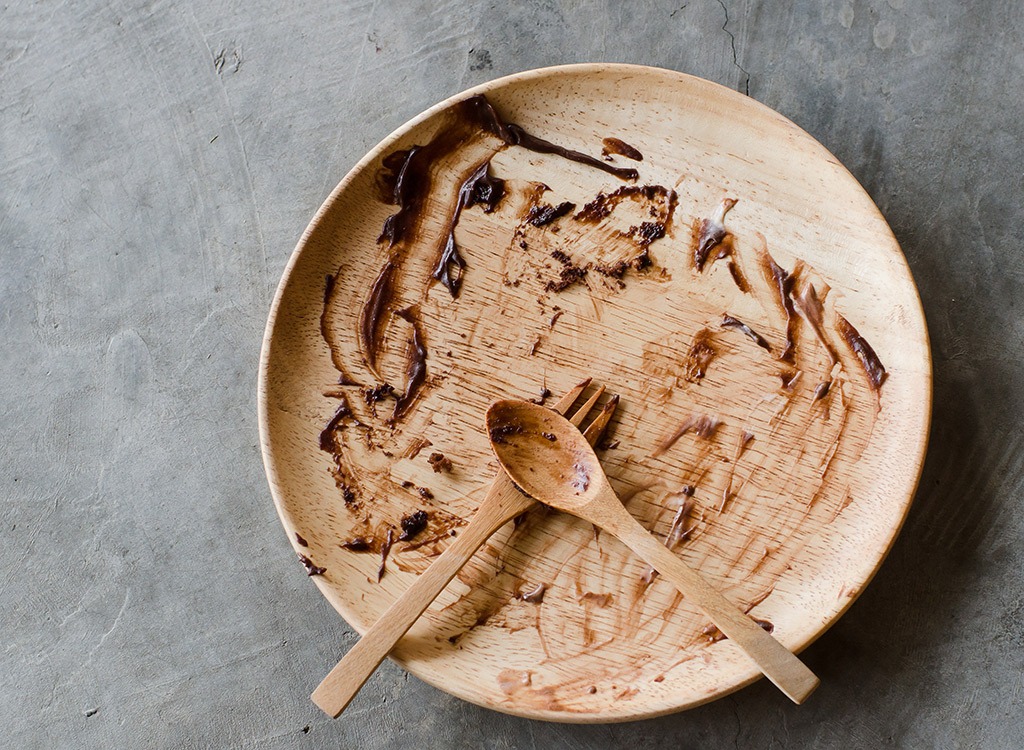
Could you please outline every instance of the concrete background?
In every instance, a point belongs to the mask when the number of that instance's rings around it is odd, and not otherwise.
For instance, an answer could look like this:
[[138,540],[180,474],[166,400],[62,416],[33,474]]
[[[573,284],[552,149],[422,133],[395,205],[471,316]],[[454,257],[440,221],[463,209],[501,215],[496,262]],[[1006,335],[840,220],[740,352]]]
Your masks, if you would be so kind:
[[[226,0],[136,3],[17,1],[0,4],[0,391],[4,424],[0,452],[0,744],[10,747],[674,748],[1024,748],[1024,549],[1022,542],[1024,283],[1024,138],[1024,12],[1015,1],[830,0],[795,4],[707,0],[594,4],[551,0],[523,2],[315,3]],[[628,725],[579,727],[535,723],[478,709],[425,686],[389,664],[374,677],[343,720],[330,722],[307,700],[308,692],[354,637],[296,565],[273,508],[257,448],[255,389],[259,345],[273,290],[300,232],[336,182],[379,139],[424,108],[475,83],[532,67],[583,61],[627,61],[678,69],[739,89],[790,117],[837,154],[873,195],[905,249],[925,302],[935,354],[935,413],[931,449],[917,502],[892,555],[850,613],[805,655],[824,683],[809,704],[798,709],[765,683],[689,713]]]

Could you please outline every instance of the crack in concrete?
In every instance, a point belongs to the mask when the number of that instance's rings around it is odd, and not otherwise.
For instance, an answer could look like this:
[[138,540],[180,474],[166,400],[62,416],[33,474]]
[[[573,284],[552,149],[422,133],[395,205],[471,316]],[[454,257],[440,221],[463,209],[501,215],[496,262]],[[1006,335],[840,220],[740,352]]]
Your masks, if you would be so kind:
[[735,36],[728,28],[729,20],[729,12],[723,0],[717,0],[724,13],[725,18],[722,29],[729,37],[733,59],[733,62],[737,69],[741,71],[745,77],[744,84],[744,91],[745,95],[749,96],[750,78],[750,74],[743,66],[739,64],[738,59]]

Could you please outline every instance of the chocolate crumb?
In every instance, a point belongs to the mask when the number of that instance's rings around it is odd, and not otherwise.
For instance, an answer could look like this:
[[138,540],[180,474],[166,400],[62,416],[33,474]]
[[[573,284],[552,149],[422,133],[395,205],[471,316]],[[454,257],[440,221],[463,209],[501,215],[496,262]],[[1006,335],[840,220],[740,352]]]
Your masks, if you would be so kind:
[[540,434],[546,439],[552,442],[557,441],[557,436],[552,433],[546,432]]
[[551,292],[560,292],[577,283],[581,282],[587,274],[587,269],[572,265],[567,265],[561,270],[558,281],[550,281],[546,283],[545,290]]
[[647,247],[655,241],[664,237],[666,233],[665,225],[659,222],[644,222],[638,227],[632,227],[631,232],[637,239],[639,244],[643,247]]
[[432,452],[428,459],[428,462],[435,473],[440,473],[445,472],[450,473],[453,469],[453,462],[442,453],[438,452]]
[[427,513],[423,510],[418,510],[413,513],[401,519],[400,524],[402,529],[402,533],[398,538],[399,541],[408,541],[414,538],[427,527],[429,518]]
[[547,388],[545,387],[541,389],[539,398],[533,399],[529,399],[529,402],[539,405],[543,405],[546,401],[553,393]]
[[308,576],[315,576],[324,574],[326,572],[326,568],[315,565],[309,558],[299,553],[298,558],[305,568]]
[[566,253],[559,249],[553,250],[550,256],[565,266],[569,266],[573,265],[571,257]]
[[563,202],[557,206],[553,206],[545,204],[534,206],[530,211],[527,217],[527,222],[536,227],[542,227],[547,225],[564,216],[575,209],[576,205],[570,202]]
[[506,424],[495,427],[490,430],[490,438],[493,443],[500,444],[504,444],[506,437],[516,434],[522,434],[523,428],[517,424]]
[[308,548],[309,546],[308,542],[297,532],[293,535],[295,536],[296,542],[300,545]]

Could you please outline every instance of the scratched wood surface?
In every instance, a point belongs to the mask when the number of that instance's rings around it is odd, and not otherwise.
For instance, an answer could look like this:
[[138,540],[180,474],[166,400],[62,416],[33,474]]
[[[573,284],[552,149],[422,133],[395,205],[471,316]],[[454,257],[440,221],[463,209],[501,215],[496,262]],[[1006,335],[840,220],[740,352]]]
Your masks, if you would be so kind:
[[[496,398],[559,393],[590,375],[622,398],[600,456],[628,510],[794,650],[808,645],[845,611],[876,571],[902,523],[919,476],[930,414],[931,369],[923,316],[907,266],[887,225],[860,186],[827,151],[782,116],[725,88],[676,73],[636,67],[601,65],[547,69],[498,80],[453,99],[483,92],[505,119],[557,144],[600,157],[603,139],[617,137],[641,151],[642,162],[612,154],[610,163],[639,170],[635,184],[566,159],[473,139],[437,165],[419,239],[405,244],[401,277],[386,313],[379,358],[371,369],[358,332],[367,297],[390,253],[376,241],[393,207],[379,198],[380,161],[397,150],[427,143],[445,127],[448,101],[413,120],[379,145],[346,177],[315,217],[289,264],[268,325],[261,370],[260,413],[264,458],[278,510],[298,553],[325,571],[313,579],[351,626],[362,632],[426,567],[474,510],[497,470],[482,427],[486,406]],[[461,698],[502,711],[561,722],[619,721],[667,713],[717,698],[757,678],[757,670],[731,642],[717,638],[706,618],[615,541],[572,518],[541,509],[495,535],[403,640],[393,657],[418,677]],[[454,233],[467,264],[457,299],[431,277],[438,243],[451,217],[462,173],[486,155],[508,191],[494,211],[464,210]],[[821,336],[797,314],[793,365],[779,360],[786,343],[786,317],[765,262],[770,257],[823,299]],[[427,351],[427,381],[405,414],[392,422],[393,399],[368,404],[361,391],[387,381],[401,394],[414,324]],[[738,201],[725,218],[733,254],[696,271],[692,255],[696,229],[726,198]],[[839,330],[840,316],[856,327],[877,353],[889,375],[877,394]],[[631,194],[596,223],[576,219],[585,204],[626,184],[665,188]],[[380,544],[408,514],[423,509],[429,526],[410,541],[394,543],[379,582]],[[526,221],[531,206],[574,203],[577,208],[544,227]],[[321,434],[343,396],[354,412],[321,449]],[[647,219],[665,224],[665,236],[646,244],[634,229]],[[763,336],[771,351],[721,321],[728,313]],[[714,353],[703,368],[687,356],[702,337]],[[679,429],[702,416],[718,426],[707,436]],[[434,472],[427,458],[438,451],[453,461],[451,472]],[[559,290],[566,266],[588,270],[578,282]],[[650,267],[607,272],[647,252]],[[340,546],[360,536],[372,541],[367,553]],[[544,583],[541,602],[516,597]],[[337,386],[341,369],[355,385]],[[335,279],[325,305],[325,277]],[[750,288],[736,283],[730,261]]]

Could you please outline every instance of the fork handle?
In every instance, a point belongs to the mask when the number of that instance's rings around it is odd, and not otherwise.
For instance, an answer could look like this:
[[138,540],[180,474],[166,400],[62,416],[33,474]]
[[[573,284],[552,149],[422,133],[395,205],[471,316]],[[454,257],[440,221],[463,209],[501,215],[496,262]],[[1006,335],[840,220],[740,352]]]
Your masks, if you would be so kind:
[[534,501],[519,491],[502,471],[496,478],[483,502],[468,524],[446,549],[382,615],[324,679],[311,695],[312,702],[333,718],[338,718],[371,675],[409,629],[486,540],[503,525],[535,505]]

